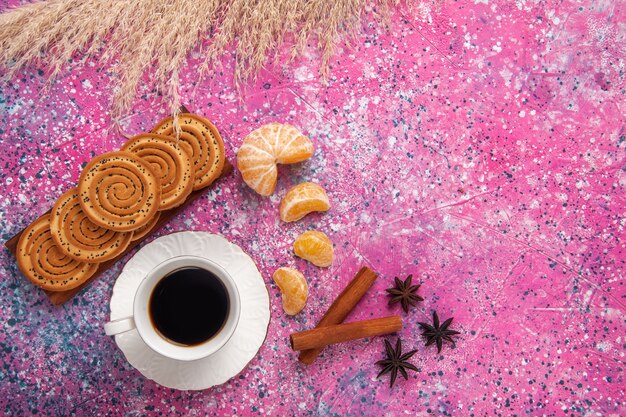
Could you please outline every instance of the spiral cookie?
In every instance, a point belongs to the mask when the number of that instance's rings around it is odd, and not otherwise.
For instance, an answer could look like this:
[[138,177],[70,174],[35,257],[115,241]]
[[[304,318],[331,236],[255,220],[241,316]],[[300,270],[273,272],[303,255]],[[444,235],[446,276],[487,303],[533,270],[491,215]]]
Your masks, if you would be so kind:
[[[223,141],[218,131],[210,121],[202,117],[188,113],[182,113],[178,118],[181,130],[180,138],[181,142],[187,143],[188,147],[192,149],[192,159],[195,173],[194,190],[206,187],[219,177],[223,169],[225,157]],[[174,130],[172,117],[168,117],[160,122],[153,130],[153,132],[173,137],[177,136]]]
[[50,231],[55,242],[64,253],[76,260],[86,262],[101,262],[115,258],[125,250],[133,237],[133,232],[117,232],[96,225],[89,219],[81,208],[77,189],[73,188],[62,195],[55,204],[52,210],[50,220]]
[[150,164],[160,180],[161,188],[161,198],[159,210],[166,210],[182,204],[193,189],[194,175],[189,154],[171,137],[152,133],[144,133],[133,137],[125,143],[121,150],[131,152],[139,156]]
[[79,178],[78,189],[81,207],[92,222],[100,226],[116,231],[129,231],[137,229],[149,222],[159,209],[161,199],[160,192],[160,181],[148,162],[130,152],[120,151],[103,154],[92,159],[83,170]]
[[88,263],[77,261],[66,255],[55,243],[50,232],[50,214],[45,214],[25,229],[18,243],[16,253],[19,268],[29,280],[43,289],[53,291],[63,291],[77,287],[89,279],[98,269],[98,263]]
[[156,225],[160,217],[160,212],[157,212],[155,216],[153,216],[151,220],[140,228],[136,229],[132,232],[132,237],[131,242],[139,240],[150,233]]

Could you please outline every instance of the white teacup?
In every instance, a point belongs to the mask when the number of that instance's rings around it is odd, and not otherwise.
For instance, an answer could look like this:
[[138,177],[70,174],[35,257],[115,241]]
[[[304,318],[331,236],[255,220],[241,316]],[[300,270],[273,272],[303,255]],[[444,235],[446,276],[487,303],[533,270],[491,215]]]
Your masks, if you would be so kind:
[[[194,256],[177,256],[164,261],[149,272],[140,284],[135,294],[133,304],[133,316],[124,318],[106,323],[104,327],[106,335],[115,335],[136,329],[143,341],[152,349],[162,355],[175,360],[190,361],[204,358],[216,352],[226,344],[236,329],[239,319],[241,307],[239,293],[234,279],[219,265],[205,258]],[[176,272],[189,268],[200,268],[209,272],[220,281],[228,298],[227,303],[228,307],[225,319],[220,329],[212,336],[201,343],[190,345],[185,345],[169,339],[162,334],[155,326],[150,313],[150,303],[153,291],[160,281]]]

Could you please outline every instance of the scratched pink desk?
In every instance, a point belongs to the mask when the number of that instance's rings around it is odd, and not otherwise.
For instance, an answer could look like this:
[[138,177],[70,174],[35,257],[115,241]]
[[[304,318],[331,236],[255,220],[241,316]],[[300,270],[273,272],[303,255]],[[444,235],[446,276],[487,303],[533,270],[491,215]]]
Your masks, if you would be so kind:
[[[112,286],[125,260],[58,309],[20,275],[8,250],[0,254],[0,413],[11,415],[278,415],[351,415],[558,416],[626,416],[624,368],[626,351],[625,224],[626,189],[625,74],[626,9],[617,2],[546,2],[478,0],[474,2],[425,1],[413,11],[394,13],[388,33],[366,15],[364,29],[353,48],[341,48],[333,58],[329,86],[319,83],[314,52],[290,66],[269,68],[237,98],[228,65],[222,75],[209,80],[195,80],[192,61],[182,83],[187,106],[213,120],[225,138],[227,157],[233,161],[245,134],[264,123],[281,120],[299,126],[316,144],[315,156],[299,166],[281,167],[276,195],[261,199],[234,173],[170,222],[158,235],[181,230],[204,230],[221,234],[247,251],[257,263],[270,292],[272,317],[266,342],[248,368],[225,385],[198,392],[179,392],[161,387],[133,369],[101,327],[108,318]],[[95,61],[83,68],[74,65],[43,97],[39,89],[45,84],[37,68],[0,87],[0,219],[2,238],[6,240],[51,206],[60,193],[75,183],[82,165],[94,154],[116,149],[125,140],[109,128],[107,77]],[[374,362],[383,358],[383,338],[373,338],[329,347],[308,369],[298,364],[288,342],[289,333],[311,328],[363,263],[382,274],[348,321],[401,313],[405,326],[400,335],[406,349],[419,349],[412,361],[420,370],[390,389],[387,377],[377,380]],[[277,207],[289,185],[311,179],[325,186],[334,208],[289,225],[279,221]],[[310,297],[304,312],[294,318],[284,316],[271,274],[279,266],[298,266],[309,279]],[[325,231],[335,243],[336,260],[330,269],[319,269],[293,257],[290,246],[297,235],[310,227]],[[446,344],[441,355],[424,345],[417,322],[427,320],[434,309],[443,317],[454,316],[454,328],[462,332],[455,345]],[[387,306],[385,287],[411,273],[423,284],[420,293],[426,300],[408,314]],[[163,115],[166,107],[152,91],[140,91],[133,114],[122,122],[128,133],[145,130]]]

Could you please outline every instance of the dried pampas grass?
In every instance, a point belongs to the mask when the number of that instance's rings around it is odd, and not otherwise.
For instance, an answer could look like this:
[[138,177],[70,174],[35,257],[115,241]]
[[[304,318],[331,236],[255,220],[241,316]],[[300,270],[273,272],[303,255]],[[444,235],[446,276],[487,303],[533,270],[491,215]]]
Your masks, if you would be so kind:
[[224,52],[232,47],[235,54],[235,81],[238,85],[254,76],[272,55],[277,56],[289,36],[292,59],[303,52],[309,40],[316,39],[322,58],[322,74],[327,71],[329,60],[341,35],[356,30],[366,5],[379,6],[384,9],[398,0],[198,0],[194,1],[166,0],[52,0],[22,6],[0,15],[0,63],[9,79],[20,70],[34,63],[42,63],[48,66],[52,77],[58,75],[71,58],[94,56],[104,63],[112,63],[116,76],[112,101],[112,116],[117,119],[131,108],[139,84],[146,72],[151,71],[151,79],[168,100],[173,113],[179,106],[179,74],[192,50],[205,44],[203,69],[203,74],[218,65]]

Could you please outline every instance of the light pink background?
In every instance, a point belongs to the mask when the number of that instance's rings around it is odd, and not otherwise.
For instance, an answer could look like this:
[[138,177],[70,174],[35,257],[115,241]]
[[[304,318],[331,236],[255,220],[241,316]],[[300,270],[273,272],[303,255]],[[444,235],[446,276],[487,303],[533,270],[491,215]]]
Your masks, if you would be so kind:
[[[262,124],[275,121],[293,123],[314,140],[316,151],[310,161],[280,168],[276,194],[263,199],[246,187],[237,171],[168,224],[158,235],[181,230],[203,230],[221,234],[247,251],[257,263],[270,292],[272,317],[266,342],[250,365],[237,377],[222,386],[199,392],[179,392],[161,387],[130,367],[112,339],[103,335],[102,324],[108,320],[111,289],[124,260],[64,307],[53,308],[42,293],[24,280],[7,250],[0,255],[0,411],[8,415],[56,414],[61,415],[289,415],[626,416],[624,378],[626,335],[625,240],[626,138],[625,125],[626,14],[624,1],[424,1],[410,11],[403,5],[392,15],[388,29],[375,21],[371,9],[363,15],[363,28],[352,45],[341,45],[332,59],[329,84],[319,81],[317,52],[312,48],[297,62],[269,66],[239,96],[232,84],[232,62],[226,56],[224,72],[211,79],[197,79],[197,60],[191,57],[181,90],[188,108],[213,120],[225,139],[227,157],[233,161],[245,135]],[[125,140],[114,130],[108,113],[111,84],[106,68],[92,58],[83,66],[73,64],[45,95],[43,74],[36,65],[0,87],[0,223],[4,241],[48,209],[62,192],[75,184],[83,164],[96,154],[119,148]],[[331,346],[311,367],[299,365],[287,342],[289,333],[312,328],[335,297],[362,265],[370,265],[381,276],[348,321],[400,313],[405,326],[400,335],[406,349],[419,349],[411,361],[421,370],[390,389],[387,377],[376,380],[384,350],[382,337]],[[288,187],[306,180],[325,186],[333,208],[293,224],[281,223],[277,208]],[[311,296],[303,312],[294,318],[284,315],[271,274],[280,266],[298,267],[308,278]],[[329,269],[320,269],[292,256],[294,237],[308,229],[322,230],[334,240],[336,260]],[[153,90],[143,88],[123,125],[129,133],[147,130],[164,115],[167,106]],[[454,346],[446,344],[440,356],[423,342],[417,322],[428,320],[435,309],[442,319],[454,317],[452,328],[462,332]],[[397,307],[388,307],[384,289],[410,273],[419,281],[425,301],[406,315]]]

